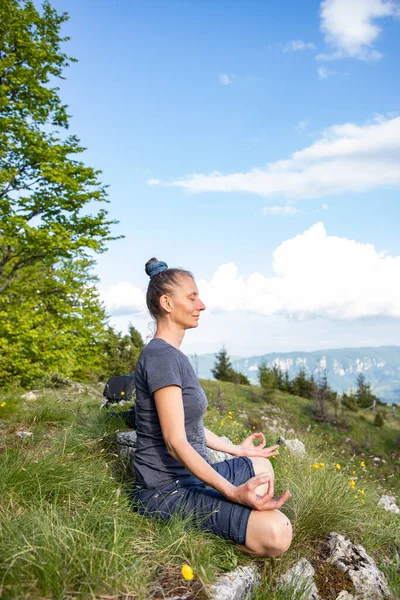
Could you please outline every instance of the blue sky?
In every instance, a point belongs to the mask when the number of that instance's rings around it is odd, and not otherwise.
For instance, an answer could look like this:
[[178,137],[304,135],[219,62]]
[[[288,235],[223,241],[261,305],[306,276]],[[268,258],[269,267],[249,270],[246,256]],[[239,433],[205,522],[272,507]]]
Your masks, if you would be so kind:
[[400,171],[399,80],[397,71],[400,52],[400,3],[381,0],[273,1],[115,0],[53,0],[52,7],[70,14],[62,32],[72,37],[63,50],[80,61],[67,69],[60,87],[62,100],[69,106],[70,132],[76,134],[87,149],[82,160],[103,172],[100,179],[109,185],[109,216],[120,221],[113,231],[126,237],[111,244],[108,252],[97,260],[100,286],[114,324],[123,331],[130,320],[146,338],[150,319],[143,309],[143,294],[148,283],[143,264],[152,256],[193,271],[207,307],[196,330],[187,332],[182,349],[188,352],[214,352],[224,343],[232,354],[246,355],[271,351],[310,350],[346,346],[397,344],[400,338],[400,243],[398,234]]

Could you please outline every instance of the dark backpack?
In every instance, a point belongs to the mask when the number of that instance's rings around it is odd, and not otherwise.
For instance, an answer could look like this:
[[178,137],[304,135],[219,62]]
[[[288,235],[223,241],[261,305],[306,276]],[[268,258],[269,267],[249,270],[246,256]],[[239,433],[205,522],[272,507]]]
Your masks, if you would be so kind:
[[106,406],[113,404],[117,404],[123,401],[130,401],[135,393],[135,374],[127,375],[113,376],[107,381],[102,395],[107,399]]
[[[107,399],[103,406],[107,408],[113,404],[118,404],[123,402],[132,400],[135,393],[135,374],[127,375],[113,376],[107,381],[102,395]],[[113,417],[117,417],[123,420],[131,428],[136,429],[136,410],[134,404],[128,411],[112,412],[107,414]]]

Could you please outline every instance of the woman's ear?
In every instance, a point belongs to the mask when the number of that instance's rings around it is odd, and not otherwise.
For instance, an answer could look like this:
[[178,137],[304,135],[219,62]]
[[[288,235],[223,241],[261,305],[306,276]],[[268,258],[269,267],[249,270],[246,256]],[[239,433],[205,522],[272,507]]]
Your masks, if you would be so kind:
[[159,297],[161,298],[159,299],[161,308],[168,313],[170,313],[172,309],[172,305],[170,299],[168,295],[165,294]]

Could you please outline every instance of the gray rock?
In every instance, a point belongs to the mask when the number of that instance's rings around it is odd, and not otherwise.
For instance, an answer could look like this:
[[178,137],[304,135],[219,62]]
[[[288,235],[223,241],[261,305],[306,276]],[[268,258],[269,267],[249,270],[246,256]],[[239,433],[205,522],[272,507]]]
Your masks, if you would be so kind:
[[22,399],[28,401],[33,401],[37,400],[37,395],[31,391],[28,391],[21,395],[21,397]]
[[356,600],[356,597],[351,594],[345,590],[342,590],[336,598],[336,600]]
[[[213,450],[209,448],[207,448],[208,455],[209,459],[212,464],[233,458],[234,458],[234,456],[226,452],[224,452]],[[220,436],[222,440],[223,440],[229,443],[232,443],[230,439],[225,436]]]
[[277,443],[280,444],[284,444],[288,449],[290,453],[300,457],[304,457],[307,456],[306,448],[303,442],[296,438],[294,439],[285,439],[284,437],[280,436]]
[[84,384],[77,382],[71,382],[73,381],[69,382],[69,386],[73,388],[78,394],[85,393],[86,391],[86,387]]
[[289,569],[280,579],[277,587],[282,589],[289,588],[291,594],[302,594],[301,596],[302,600],[318,600],[319,598],[318,590],[314,582],[314,578],[315,572],[313,566],[305,558],[301,558],[298,562]]
[[394,600],[394,597],[390,591],[385,577],[376,565],[375,561],[367,554],[363,546],[358,544],[354,544],[342,535],[332,531],[327,537],[327,543],[330,551],[330,555],[327,559],[327,561],[343,571],[349,578],[352,582],[356,590],[356,596],[357,600],[373,600],[383,599]]
[[133,460],[137,445],[137,434],[135,430],[129,430],[131,431],[119,432],[116,435],[117,449],[119,457],[125,462],[126,462],[129,469],[133,472]]
[[394,497],[386,495],[382,495],[378,503],[378,506],[382,507],[384,510],[392,512],[396,514],[400,514],[400,509],[397,505],[396,503],[396,499]]
[[209,600],[250,600],[253,598],[255,591],[259,584],[261,579],[260,575],[256,567],[250,566],[238,567],[232,572],[220,576],[210,589],[209,596]]
[[16,433],[17,436],[22,439],[30,437],[34,434],[33,433],[28,431],[21,431]]
[[[116,433],[116,438],[118,453],[121,459],[128,462],[132,468],[132,463],[137,444],[137,435],[135,430]],[[210,462],[214,464],[214,463],[233,458],[233,455],[223,452],[213,450],[208,448],[208,454]],[[225,436],[220,436],[224,441],[231,443],[229,439]]]

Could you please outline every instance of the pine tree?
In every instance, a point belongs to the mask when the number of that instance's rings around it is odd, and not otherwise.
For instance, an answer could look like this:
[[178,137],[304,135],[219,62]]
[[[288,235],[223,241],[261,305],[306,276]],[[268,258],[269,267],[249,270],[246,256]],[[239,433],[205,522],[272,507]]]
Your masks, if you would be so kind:
[[216,354],[214,366],[211,371],[215,379],[222,381],[232,381],[232,367],[230,359],[227,351],[224,345]]
[[304,367],[302,367],[296,376],[293,380],[293,393],[298,396],[306,398],[311,398],[312,394],[315,389],[315,384],[313,378],[308,378]]

